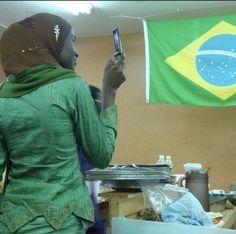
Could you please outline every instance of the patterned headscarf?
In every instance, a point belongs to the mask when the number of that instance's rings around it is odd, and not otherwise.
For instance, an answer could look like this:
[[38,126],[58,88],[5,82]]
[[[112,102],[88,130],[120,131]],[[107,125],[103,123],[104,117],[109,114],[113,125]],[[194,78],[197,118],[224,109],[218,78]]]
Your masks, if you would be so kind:
[[27,69],[40,65],[60,65],[60,54],[63,48],[65,41],[71,30],[70,24],[60,17],[52,14],[44,13],[40,13],[34,15],[27,18],[22,21],[12,24],[3,34],[0,43],[0,53],[2,66],[6,74],[9,75],[11,74],[16,75]]

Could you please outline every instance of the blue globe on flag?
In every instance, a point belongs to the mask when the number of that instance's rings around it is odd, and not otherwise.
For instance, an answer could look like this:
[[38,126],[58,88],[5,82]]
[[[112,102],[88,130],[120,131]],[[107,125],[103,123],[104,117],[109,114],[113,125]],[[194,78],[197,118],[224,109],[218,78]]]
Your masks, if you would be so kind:
[[196,58],[196,68],[202,78],[208,83],[217,86],[228,86],[236,84],[236,35],[228,34],[222,34],[213,37],[209,39],[204,43],[202,45],[199,49]]

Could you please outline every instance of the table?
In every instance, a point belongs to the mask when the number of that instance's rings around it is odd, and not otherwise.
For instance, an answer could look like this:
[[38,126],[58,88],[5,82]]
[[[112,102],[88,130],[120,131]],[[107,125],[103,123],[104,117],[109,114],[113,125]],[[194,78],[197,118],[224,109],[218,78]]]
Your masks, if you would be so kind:
[[[143,193],[141,192],[123,192],[114,191],[110,192],[107,192],[101,193],[98,195],[104,199],[108,199],[108,207],[105,212],[102,212],[102,218],[107,220],[107,227],[106,234],[111,233],[109,232],[111,225],[111,221],[113,217],[124,216],[128,218],[138,218],[138,213],[143,210],[145,209],[144,202]],[[219,212],[223,214],[223,219],[224,223],[221,227],[221,228],[232,229],[236,229],[236,207],[233,208],[235,209],[225,209]]]
[[222,228],[231,229],[235,229],[236,231],[236,207],[233,208],[235,209],[227,209],[223,211],[219,212],[223,215],[223,219],[224,223],[221,227]]

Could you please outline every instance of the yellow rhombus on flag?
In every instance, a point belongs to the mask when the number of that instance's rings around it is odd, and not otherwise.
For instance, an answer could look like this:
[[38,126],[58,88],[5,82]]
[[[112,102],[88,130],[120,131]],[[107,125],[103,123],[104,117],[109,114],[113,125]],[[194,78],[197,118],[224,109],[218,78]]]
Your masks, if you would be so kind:
[[[213,37],[225,34],[236,36],[236,27],[228,23],[222,21],[219,23],[190,44],[188,45],[176,54],[170,57],[168,57],[165,61],[168,65],[187,78],[201,87],[220,98],[220,99],[225,100],[236,93],[236,86],[235,82],[230,85],[215,85],[206,81],[201,75],[196,67],[196,63],[197,55],[199,55],[199,51],[200,47],[208,40]],[[200,55],[209,54],[214,57],[214,56],[227,55],[231,60],[230,56],[236,59],[236,52],[230,52],[219,50],[210,50],[208,51],[201,51]],[[235,72],[232,72],[232,76],[236,75],[236,66],[234,69]],[[225,64],[222,60],[222,64]]]

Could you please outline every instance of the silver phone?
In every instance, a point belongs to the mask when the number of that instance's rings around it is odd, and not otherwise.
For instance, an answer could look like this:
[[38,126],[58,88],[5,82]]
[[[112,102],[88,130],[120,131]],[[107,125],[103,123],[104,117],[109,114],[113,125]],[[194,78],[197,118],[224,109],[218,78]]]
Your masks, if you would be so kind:
[[120,37],[119,30],[117,27],[113,29],[113,38],[115,50],[114,56],[116,60],[120,57],[119,56],[123,54],[123,51],[121,42]]

